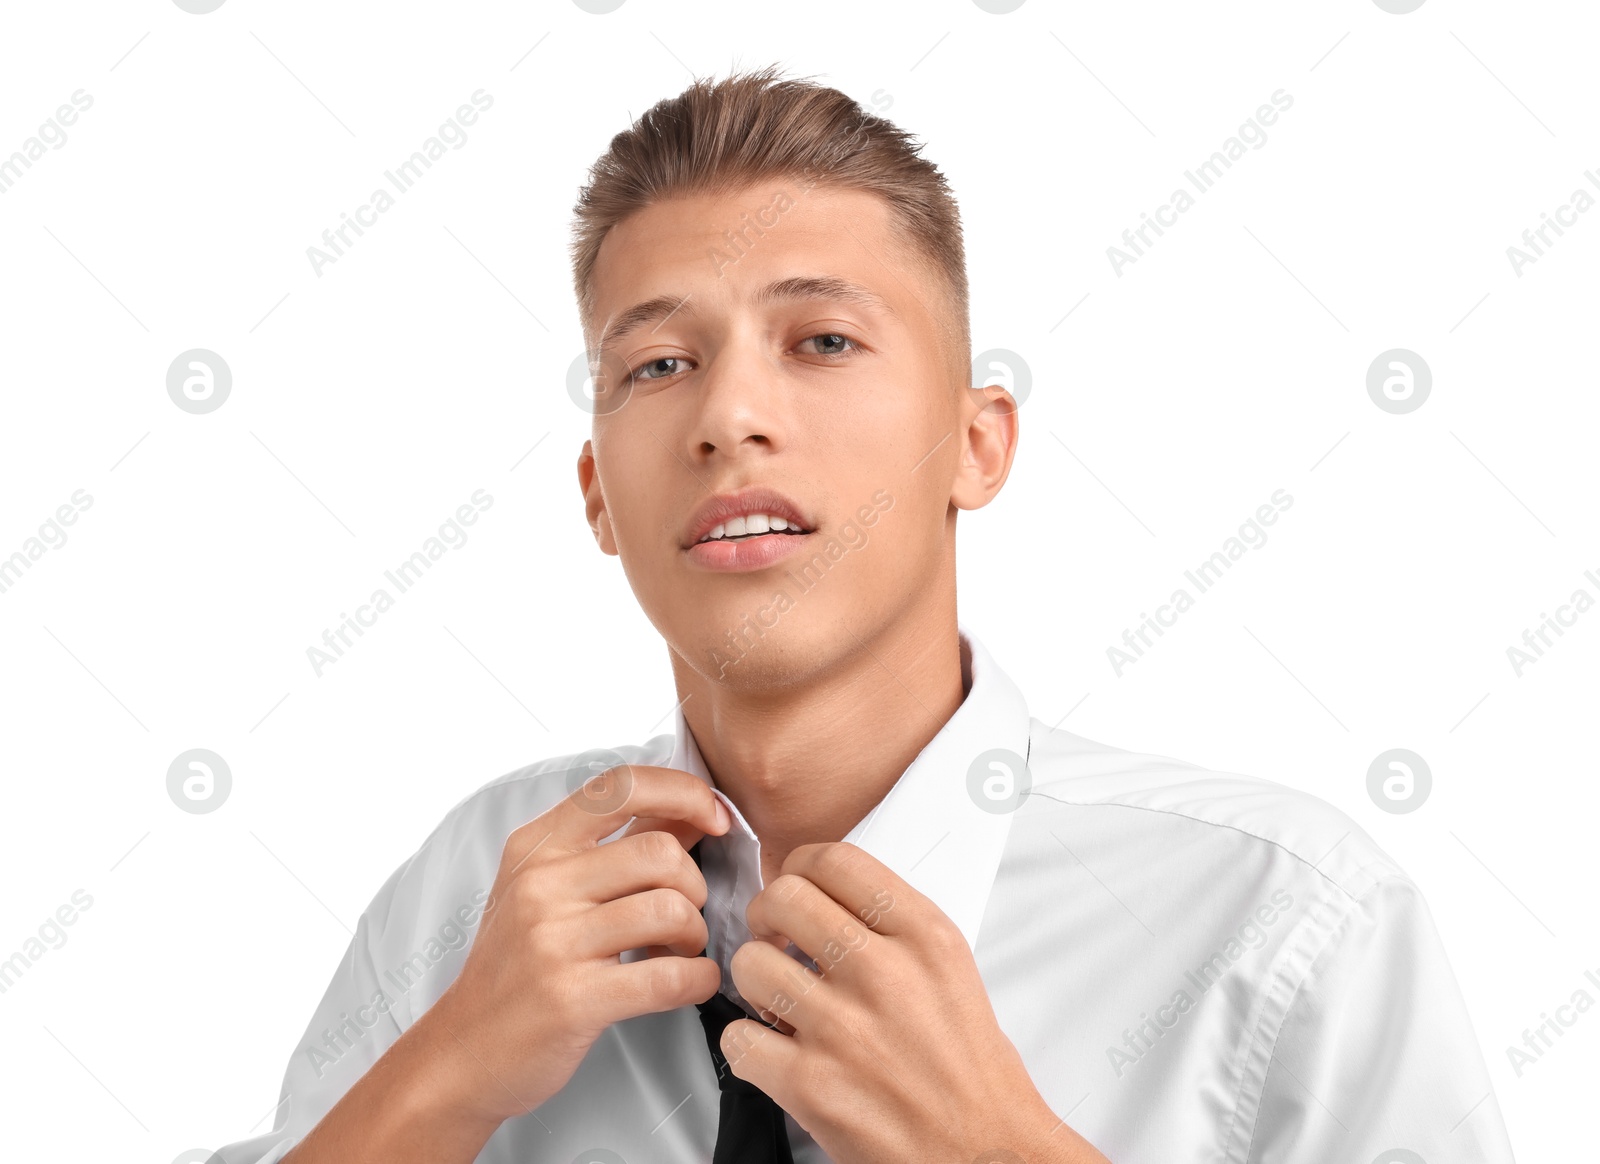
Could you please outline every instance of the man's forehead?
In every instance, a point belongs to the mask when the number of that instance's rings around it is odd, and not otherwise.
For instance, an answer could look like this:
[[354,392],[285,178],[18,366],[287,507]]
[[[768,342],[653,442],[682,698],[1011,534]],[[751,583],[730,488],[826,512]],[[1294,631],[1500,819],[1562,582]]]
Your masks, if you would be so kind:
[[861,283],[882,280],[882,272],[869,278],[873,252],[893,261],[885,252],[891,239],[888,208],[879,197],[864,192],[812,189],[779,180],[768,186],[755,186],[729,193],[685,195],[658,202],[634,212],[607,232],[598,251],[592,274],[596,299],[637,298],[661,289],[642,286],[653,279],[700,282],[705,288],[732,280],[747,265],[762,282],[770,278],[773,266],[802,253],[808,261],[792,267],[832,269]]
[[888,223],[889,204],[874,192],[813,184],[802,178],[775,177],[769,180],[722,191],[702,191],[679,193],[650,203],[628,215],[609,231],[600,251],[603,255],[614,239],[670,228],[673,233],[693,238],[717,237],[743,226],[771,230],[783,225],[830,224],[842,218],[871,229]]

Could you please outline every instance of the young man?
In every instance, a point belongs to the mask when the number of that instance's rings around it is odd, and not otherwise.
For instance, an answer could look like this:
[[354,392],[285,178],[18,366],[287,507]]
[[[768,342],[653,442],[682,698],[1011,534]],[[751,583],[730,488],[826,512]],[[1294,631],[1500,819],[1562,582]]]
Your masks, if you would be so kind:
[[835,91],[765,72],[692,86],[614,138],[579,200],[574,278],[595,382],[593,431],[576,464],[589,524],[666,643],[680,702],[671,736],[538,763],[493,782],[458,804],[372,901],[287,1070],[275,1130],[221,1151],[227,1163],[689,1161],[1222,1162],[1511,1162],[1508,1140],[1460,994],[1419,891],[1356,824],[1326,803],[1278,785],[1119,750],[1045,727],[956,612],[956,511],[983,507],[1005,484],[1018,441],[1016,402],[1002,388],[973,388],[959,213],[943,178],[908,136]]

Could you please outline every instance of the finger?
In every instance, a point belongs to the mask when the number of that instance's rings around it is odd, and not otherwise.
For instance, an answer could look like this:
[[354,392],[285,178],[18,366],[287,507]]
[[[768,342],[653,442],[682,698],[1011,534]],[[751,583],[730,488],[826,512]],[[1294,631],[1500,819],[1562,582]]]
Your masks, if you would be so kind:
[[722,1035],[720,1048],[733,1074],[761,1089],[782,1108],[788,1109],[795,1106],[789,1096],[789,1088],[800,1075],[797,1068],[800,1049],[795,1035],[788,1035],[749,1018],[729,1022]]
[[778,1032],[785,1035],[793,1035],[797,1033],[796,1028],[780,1015],[766,1008],[755,1007],[759,1016],[765,1023],[774,1025]]
[[802,1032],[815,1024],[819,1008],[825,1008],[835,988],[816,973],[788,954],[763,941],[751,941],[739,946],[730,960],[730,969],[735,987],[751,1008],[767,1021],[781,1020]]
[[656,888],[599,905],[583,917],[580,937],[574,943],[573,954],[576,959],[587,960],[616,956],[624,951],[654,944],[684,958],[696,957],[707,947],[708,930],[704,918],[693,904],[675,889]]
[[704,831],[693,823],[666,818],[641,816],[634,819],[627,827],[620,839],[636,835],[643,832],[658,831],[667,833],[677,839],[686,852],[707,835]]
[[688,958],[667,956],[596,967],[592,974],[590,996],[595,999],[599,1019],[607,1025],[642,1014],[663,1012],[709,1000],[720,986],[721,972],[714,960],[703,957]]
[[597,905],[655,888],[670,888],[679,892],[699,909],[704,907],[709,894],[704,875],[680,844],[664,831],[651,831],[621,837],[587,852],[570,855],[551,867],[548,876],[564,879],[578,900]]
[[866,923],[853,915],[816,885],[798,874],[788,873],[779,876],[752,899],[747,910],[747,923],[753,936],[765,940],[784,935],[816,962],[818,972],[825,976],[834,975],[841,981],[847,981],[850,973],[860,970],[860,960],[847,957],[853,952],[861,950],[877,937]]
[[802,876],[879,935],[894,936],[912,934],[925,925],[929,911],[939,912],[934,903],[872,855],[850,842],[809,843],[792,850],[784,862],[780,873]]
[[591,848],[637,816],[688,822],[707,834],[720,835],[727,830],[729,820],[708,783],[690,773],[656,766],[622,764],[599,772],[542,815],[513,831],[507,839],[504,857],[517,867],[537,852],[556,853],[579,852]]
[[707,833],[721,835],[731,824],[731,818],[706,780],[681,770],[657,766],[622,764],[602,771],[578,786],[558,808],[558,841],[585,846],[599,842],[626,824],[631,832],[664,829],[675,832],[681,841],[691,837],[686,848]]

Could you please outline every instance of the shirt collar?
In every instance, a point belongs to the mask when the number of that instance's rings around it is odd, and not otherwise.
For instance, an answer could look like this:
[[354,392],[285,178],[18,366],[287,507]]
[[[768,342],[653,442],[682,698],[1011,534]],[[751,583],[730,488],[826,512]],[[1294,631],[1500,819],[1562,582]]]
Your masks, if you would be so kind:
[[[1031,718],[1021,692],[964,625],[958,627],[963,667],[971,683],[964,700],[877,805],[842,838],[865,850],[934,902],[959,928],[971,949],[975,947],[985,907],[1007,841],[1012,813],[981,807],[970,790],[969,774],[983,753],[1004,749],[1027,761]],[[738,873],[732,910],[741,921],[750,899],[762,888],[759,840],[739,810],[712,781],[680,705],[675,713],[674,746],[667,766],[690,772],[706,782],[729,810],[735,824],[724,836],[703,838],[704,847],[719,848]]]

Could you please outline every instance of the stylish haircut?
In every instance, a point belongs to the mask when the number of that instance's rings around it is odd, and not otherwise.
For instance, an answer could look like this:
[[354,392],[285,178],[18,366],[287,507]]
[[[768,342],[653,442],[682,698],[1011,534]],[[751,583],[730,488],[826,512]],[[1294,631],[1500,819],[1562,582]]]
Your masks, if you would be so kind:
[[578,195],[571,248],[575,293],[591,352],[598,336],[588,336],[593,320],[592,276],[598,253],[609,230],[637,211],[677,196],[728,193],[774,179],[799,182],[804,187],[864,191],[888,203],[893,237],[945,284],[946,318],[940,321],[952,370],[970,365],[969,297],[959,208],[944,176],[933,163],[919,156],[922,143],[890,122],[867,111],[845,93],[802,79],[781,79],[777,65],[716,80],[698,79],[679,95],[658,102],[612,140],[607,150],[595,163]]

